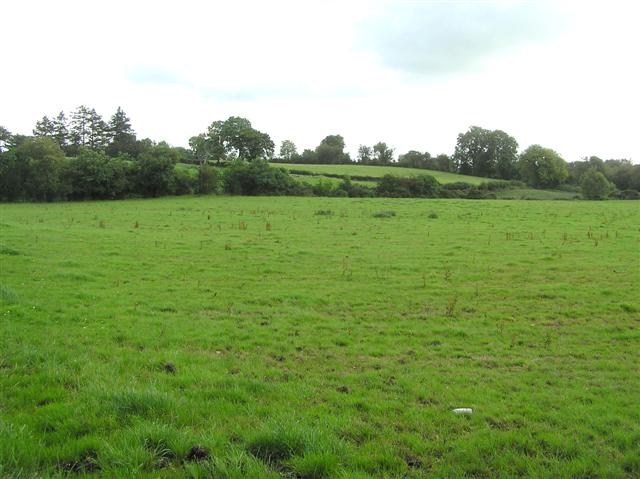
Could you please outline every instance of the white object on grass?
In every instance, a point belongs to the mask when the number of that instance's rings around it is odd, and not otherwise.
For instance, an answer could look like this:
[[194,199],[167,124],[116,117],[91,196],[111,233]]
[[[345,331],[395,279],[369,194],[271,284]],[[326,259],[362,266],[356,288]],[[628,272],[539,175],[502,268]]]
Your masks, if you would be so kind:
[[452,411],[456,414],[471,414],[473,413],[473,409],[471,408],[456,408]]

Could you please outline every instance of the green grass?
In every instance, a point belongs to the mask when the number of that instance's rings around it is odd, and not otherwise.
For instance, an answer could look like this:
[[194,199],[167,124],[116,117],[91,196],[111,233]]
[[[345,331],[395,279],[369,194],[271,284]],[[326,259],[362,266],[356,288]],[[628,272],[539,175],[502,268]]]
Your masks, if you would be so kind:
[[273,163],[272,166],[293,170],[309,171],[318,175],[327,174],[332,174],[373,177],[380,178],[388,174],[403,177],[407,177],[426,174],[435,177],[441,184],[457,182],[464,182],[476,185],[489,181],[492,179],[431,170],[384,166],[356,165],[303,164],[289,164]]
[[[0,478],[84,476],[171,478],[313,478],[532,477],[537,478],[636,477],[640,476],[640,333],[639,210],[635,202],[558,202],[305,198],[184,197],[106,202],[0,205],[0,395]],[[472,407],[473,415],[453,415],[455,407]]]
[[[336,186],[341,184],[343,180],[339,178],[329,177],[321,175],[300,175],[292,174],[291,176],[297,180],[303,182],[313,185],[316,185],[322,182],[330,183]],[[368,181],[352,180],[352,183],[370,187],[374,187],[377,185],[377,181]]]

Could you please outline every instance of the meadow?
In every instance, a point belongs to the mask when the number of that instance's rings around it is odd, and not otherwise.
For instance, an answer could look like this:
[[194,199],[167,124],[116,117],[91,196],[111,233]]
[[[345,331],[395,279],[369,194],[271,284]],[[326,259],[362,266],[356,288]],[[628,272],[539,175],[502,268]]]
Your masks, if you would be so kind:
[[356,164],[296,164],[272,163],[272,166],[283,168],[290,170],[307,171],[316,175],[331,174],[380,178],[388,174],[403,177],[408,177],[422,175],[429,175],[435,177],[438,182],[442,184],[458,182],[464,182],[475,185],[492,180],[487,178],[465,175],[434,170],[387,166],[362,165]]
[[[640,477],[640,228],[638,202],[432,200],[206,196],[100,202],[0,205],[0,478],[88,476],[170,478],[459,478],[463,477],[622,478]],[[452,413],[460,406],[474,409],[470,416]]]

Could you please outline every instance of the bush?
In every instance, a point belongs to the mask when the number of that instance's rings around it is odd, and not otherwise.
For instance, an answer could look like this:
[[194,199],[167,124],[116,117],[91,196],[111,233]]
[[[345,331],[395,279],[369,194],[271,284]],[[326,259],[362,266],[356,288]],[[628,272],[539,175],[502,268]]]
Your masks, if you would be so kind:
[[581,184],[582,194],[586,199],[595,200],[601,200],[606,198],[613,190],[613,186],[600,171],[592,168],[583,174]]
[[197,182],[196,190],[198,194],[216,194],[220,192],[222,185],[222,178],[218,171],[214,168],[206,164],[202,164],[198,169]]
[[640,192],[635,190],[622,190],[624,191],[619,191],[616,196],[620,199],[627,200],[636,200],[640,199]]
[[166,156],[155,156],[148,153],[144,153],[138,162],[135,174],[135,192],[143,196],[150,196],[155,197],[170,194],[173,180],[174,180],[174,164],[172,159]]
[[482,182],[478,187],[479,189],[493,191],[503,190],[511,187],[510,182],[506,181],[489,181],[487,182]]
[[299,185],[289,174],[285,169],[270,167],[266,161],[256,160],[249,163],[241,160],[236,160],[224,169],[224,188],[226,193],[237,195],[287,195],[296,190]]
[[495,193],[490,192],[477,188],[473,188],[468,190],[466,194],[466,198],[471,199],[496,199]]
[[171,184],[171,193],[175,195],[186,195],[191,194],[195,191],[198,186],[198,178],[194,177],[187,171],[180,169],[175,169],[174,171],[173,178]]
[[18,178],[22,181],[23,190],[20,194],[21,198],[41,201],[51,201],[57,199],[65,198],[68,191],[68,185],[64,182],[61,174],[65,165],[64,155],[58,144],[52,138],[42,137],[26,139],[15,151],[15,161],[12,165],[16,170],[7,173]]
[[475,187],[474,186],[474,185],[469,183],[463,182],[452,182],[454,183],[449,183],[441,185],[441,189],[450,190],[467,190]]
[[416,197],[429,198],[437,197],[440,189],[440,185],[434,177],[429,175],[421,175],[413,177],[404,178],[391,175],[385,175],[377,186],[376,191],[377,195],[383,197]]
[[344,191],[347,197],[369,197],[374,196],[375,193],[373,189],[366,186],[356,184],[352,183],[351,178],[345,178],[338,187],[338,191]]
[[78,157],[69,160],[65,172],[65,176],[70,188],[69,197],[76,199],[111,199],[124,197],[127,192],[131,168],[128,163],[118,159],[111,158],[100,152],[87,149],[80,149]]

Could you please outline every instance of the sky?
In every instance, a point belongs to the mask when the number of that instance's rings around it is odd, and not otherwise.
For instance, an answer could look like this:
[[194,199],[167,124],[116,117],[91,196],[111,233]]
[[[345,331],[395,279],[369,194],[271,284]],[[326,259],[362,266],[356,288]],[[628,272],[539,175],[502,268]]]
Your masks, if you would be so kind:
[[3,47],[0,81],[0,124],[15,133],[29,134],[38,119],[87,104],[108,119],[120,105],[129,116],[138,136],[187,147],[189,137],[205,131],[210,122],[238,115],[249,119],[254,127],[269,134],[276,144],[290,138],[300,150],[315,147],[326,135],[341,134],[354,158],[359,145],[384,141],[399,154],[411,150],[452,154],[458,134],[473,126],[503,130],[515,137],[521,150],[534,143],[557,150],[567,162],[594,155],[604,158],[627,158],[639,164],[640,63],[638,59],[640,4],[634,1],[508,1],[504,0],[394,1],[220,1],[23,0],[3,3],[0,42]]

